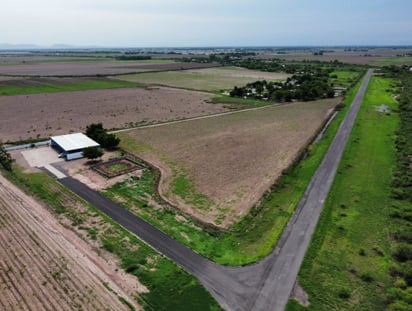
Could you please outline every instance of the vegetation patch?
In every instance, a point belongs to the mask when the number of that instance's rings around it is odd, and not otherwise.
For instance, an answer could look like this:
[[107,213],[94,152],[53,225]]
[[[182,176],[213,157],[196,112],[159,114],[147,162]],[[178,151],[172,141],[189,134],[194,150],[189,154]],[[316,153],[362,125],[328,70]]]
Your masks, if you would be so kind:
[[6,96],[30,94],[53,93],[59,92],[76,91],[98,89],[118,88],[135,87],[139,85],[137,83],[115,80],[104,78],[97,78],[93,79],[79,78],[32,78],[28,79],[15,79],[3,81],[0,81],[0,96]]
[[122,157],[93,165],[91,168],[100,174],[107,178],[111,178],[132,172],[139,169],[143,168],[142,166],[131,161],[125,157]]

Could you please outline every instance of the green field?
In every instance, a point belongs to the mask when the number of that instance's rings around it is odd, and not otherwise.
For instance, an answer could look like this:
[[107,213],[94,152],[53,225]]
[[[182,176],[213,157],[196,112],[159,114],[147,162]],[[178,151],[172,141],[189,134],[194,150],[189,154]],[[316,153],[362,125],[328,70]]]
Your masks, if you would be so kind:
[[[201,310],[208,311],[222,310],[212,297],[206,290],[195,278],[171,261],[162,256],[119,225],[76,196],[48,175],[43,173],[24,174],[19,167],[14,167],[13,173],[4,172],[4,175],[17,185],[32,195],[46,203],[54,212],[57,218],[76,228],[77,232],[86,235],[96,243],[106,250],[112,253],[119,259],[121,267],[127,272],[136,276],[151,292],[140,294],[136,299],[146,310],[183,311]],[[100,254],[100,249],[96,247],[96,252]]]
[[354,82],[356,82],[360,74],[360,72],[348,71],[342,71],[336,70],[338,71],[334,71],[329,75],[334,76],[335,74],[338,78],[333,78],[332,81],[333,82],[335,86],[345,87],[347,88],[351,86]]
[[117,76],[116,79],[120,79],[126,81],[137,82],[150,85],[157,85],[174,87],[195,90],[208,91],[229,90],[236,86],[241,86],[253,81],[266,79],[269,80],[285,80],[289,75],[278,73],[268,73],[245,69],[234,67],[223,67],[221,68],[212,68],[195,70],[173,71],[153,73],[144,73],[132,75],[127,75]]
[[107,79],[103,78],[90,79],[80,78],[57,78],[51,79],[45,78],[39,79],[16,79],[4,81],[0,81],[0,96],[7,96],[31,94],[52,93],[58,92],[77,91],[97,89],[122,88],[139,86],[139,83]]
[[[392,96],[394,81],[386,78],[372,77],[363,103],[343,156],[342,160],[309,249],[299,274],[299,282],[309,295],[310,305],[308,310],[385,310],[385,289],[389,284],[388,268],[393,261],[391,254],[391,242],[388,238],[391,227],[389,206],[394,202],[391,196],[391,182],[395,156],[394,140],[399,118],[396,113],[378,112],[377,106],[384,104],[396,111],[397,105]],[[286,310],[307,310],[294,302],[290,302]]]
[[403,65],[412,66],[412,56],[402,56],[397,57],[396,56],[392,57],[386,57],[380,58],[373,62],[372,65],[381,66],[388,66],[392,65],[401,66]]

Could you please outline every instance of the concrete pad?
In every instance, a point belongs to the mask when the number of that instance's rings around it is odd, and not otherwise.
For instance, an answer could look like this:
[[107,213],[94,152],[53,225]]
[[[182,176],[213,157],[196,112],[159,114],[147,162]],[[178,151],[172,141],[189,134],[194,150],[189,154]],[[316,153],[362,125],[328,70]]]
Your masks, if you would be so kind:
[[49,164],[52,163],[61,162],[65,160],[61,158],[58,158],[58,154],[55,150],[50,147],[42,147],[40,148],[35,148],[27,150],[22,151],[22,154],[25,159],[31,167],[44,167]]
[[48,164],[43,167],[50,172],[52,174],[58,179],[64,178],[67,177],[67,176],[54,167]]

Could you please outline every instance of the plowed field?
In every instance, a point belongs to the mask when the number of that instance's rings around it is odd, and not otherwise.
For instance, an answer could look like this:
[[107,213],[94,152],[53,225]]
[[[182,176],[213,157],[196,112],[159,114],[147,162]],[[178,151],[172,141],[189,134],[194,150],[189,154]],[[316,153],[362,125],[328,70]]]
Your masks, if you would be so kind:
[[94,254],[87,252],[87,245],[72,232],[63,227],[40,205],[11,184],[0,175],[0,310],[131,310],[120,301],[119,296],[134,304],[132,299],[119,286],[119,279],[115,282],[108,266]]
[[178,123],[149,127],[121,133],[123,147],[157,166],[163,172],[159,188],[162,195],[172,203],[188,213],[204,221],[226,227],[243,217],[279,177],[283,171],[293,162],[299,153],[310,141],[340,99],[332,99],[268,107]]
[[179,119],[222,112],[229,110],[222,105],[206,103],[214,95],[206,93],[167,88],[144,89],[140,88],[124,88],[122,89],[97,90],[25,95],[5,96],[0,96],[0,128],[1,138],[4,142],[9,140],[13,141],[30,138],[47,137],[51,135],[66,134],[71,131],[83,131],[88,124],[95,122],[102,122],[106,128],[120,128],[134,126],[138,124]]

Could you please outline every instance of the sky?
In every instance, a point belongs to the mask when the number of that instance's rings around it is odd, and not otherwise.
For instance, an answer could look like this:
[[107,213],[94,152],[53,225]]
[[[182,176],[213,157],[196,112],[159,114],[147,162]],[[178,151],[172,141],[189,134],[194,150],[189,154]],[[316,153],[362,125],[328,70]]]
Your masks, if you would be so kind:
[[19,44],[34,44],[42,46],[50,46],[54,44],[66,44],[80,46],[125,47],[189,47],[224,46],[264,46],[375,45],[412,45],[412,0],[256,0],[252,1],[236,0],[102,0],[2,0],[0,14],[0,43]]

